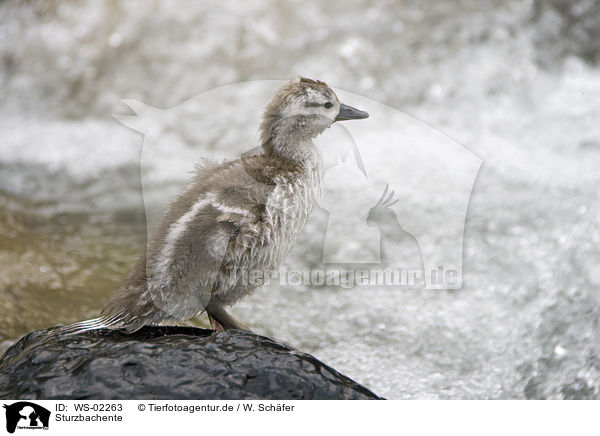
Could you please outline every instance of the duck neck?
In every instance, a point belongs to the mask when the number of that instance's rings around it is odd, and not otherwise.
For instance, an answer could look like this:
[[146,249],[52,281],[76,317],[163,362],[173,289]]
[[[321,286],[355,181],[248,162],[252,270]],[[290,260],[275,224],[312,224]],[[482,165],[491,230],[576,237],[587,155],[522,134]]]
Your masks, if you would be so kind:
[[312,138],[302,138],[291,135],[277,135],[262,143],[263,153],[269,156],[278,157],[292,160],[305,167],[313,167],[320,163],[320,157],[318,151],[312,141]]
[[261,128],[262,133],[261,137],[263,152],[266,155],[285,158],[293,160],[304,166],[314,164],[320,162],[320,158],[317,150],[312,141],[313,138],[317,136],[321,132],[317,129],[313,132],[307,130],[307,122],[301,117],[288,117],[284,118],[272,117],[266,117]]
[[[272,141],[267,146],[265,151],[272,156],[285,158],[293,160],[301,164],[309,163],[313,162],[319,158],[318,152],[311,139],[305,139],[303,140],[289,140],[284,142]],[[265,144],[263,144],[263,149],[265,149]]]

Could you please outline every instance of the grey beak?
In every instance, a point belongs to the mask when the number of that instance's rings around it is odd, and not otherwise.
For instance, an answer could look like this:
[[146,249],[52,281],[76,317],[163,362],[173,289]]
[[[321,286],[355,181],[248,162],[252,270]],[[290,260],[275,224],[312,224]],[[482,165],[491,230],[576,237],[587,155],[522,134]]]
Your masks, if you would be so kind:
[[339,121],[355,119],[364,119],[369,117],[368,113],[360,110],[348,105],[341,103],[339,112],[335,120],[335,121]]

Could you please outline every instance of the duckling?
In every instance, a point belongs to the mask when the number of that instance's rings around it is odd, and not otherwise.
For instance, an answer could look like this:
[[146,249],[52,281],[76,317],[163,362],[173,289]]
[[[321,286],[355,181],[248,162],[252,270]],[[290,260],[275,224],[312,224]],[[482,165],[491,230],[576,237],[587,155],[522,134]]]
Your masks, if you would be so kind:
[[233,318],[225,309],[257,288],[247,280],[248,272],[256,271],[266,277],[277,269],[291,248],[299,232],[305,224],[321,191],[322,170],[320,156],[312,140],[337,121],[368,118],[368,113],[341,103],[332,89],[324,82],[301,77],[286,84],[278,90],[264,112],[260,130],[261,152],[220,164],[208,163],[198,166],[195,176],[167,209],[146,250],[120,288],[102,310],[99,318],[73,324],[67,329],[74,333],[103,328],[125,328],[127,332],[134,332],[143,326],[182,321],[206,311],[212,327],[217,330],[249,329]]

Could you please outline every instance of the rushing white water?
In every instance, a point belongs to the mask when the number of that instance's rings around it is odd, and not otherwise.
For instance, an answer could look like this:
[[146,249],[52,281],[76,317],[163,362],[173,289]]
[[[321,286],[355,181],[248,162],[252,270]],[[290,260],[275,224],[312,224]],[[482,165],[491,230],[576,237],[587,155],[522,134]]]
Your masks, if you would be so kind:
[[[221,2],[217,5],[179,2],[49,2],[5,3],[0,4],[0,82],[3,88],[0,112],[0,190],[8,195],[33,201],[49,216],[65,212],[125,211],[140,208],[139,160],[143,137],[112,119],[112,112],[127,113],[120,100],[129,97],[157,107],[171,107],[201,93],[231,83],[270,79],[288,79],[301,74],[386,104],[419,119],[456,140],[483,161],[470,200],[464,236],[463,285],[460,290],[445,291],[375,287],[344,289],[293,286],[264,288],[233,308],[234,315],[258,331],[290,342],[388,398],[600,398],[600,252],[599,248],[600,84],[598,36],[600,9],[594,1],[501,2],[464,0],[455,2],[371,2],[355,0],[342,5],[293,1]],[[165,201],[182,179],[181,167],[190,166],[209,149],[216,158],[255,147],[258,116],[265,102],[248,96],[214,99],[209,106],[174,123],[158,133],[165,159],[147,167],[150,184],[146,194]],[[294,264],[319,248],[310,225],[287,262]],[[431,203],[428,221],[410,213],[404,218],[414,224],[443,222],[451,213],[448,205]],[[203,110],[237,122],[199,129],[194,116],[201,117]],[[400,193],[406,205],[419,201],[419,188]],[[374,161],[385,167],[386,155]]]

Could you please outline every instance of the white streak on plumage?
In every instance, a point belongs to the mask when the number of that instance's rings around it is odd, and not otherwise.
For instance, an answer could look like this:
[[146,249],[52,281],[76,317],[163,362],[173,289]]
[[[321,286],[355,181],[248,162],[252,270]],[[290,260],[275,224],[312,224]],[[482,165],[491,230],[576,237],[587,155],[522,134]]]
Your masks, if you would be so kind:
[[169,269],[170,266],[173,261],[173,252],[178,241],[188,228],[189,223],[193,221],[194,219],[202,209],[213,202],[215,198],[215,193],[208,192],[204,195],[184,214],[174,223],[170,226],[157,262],[153,267],[154,271],[158,276],[162,276],[170,280],[171,275]]

